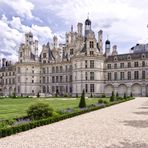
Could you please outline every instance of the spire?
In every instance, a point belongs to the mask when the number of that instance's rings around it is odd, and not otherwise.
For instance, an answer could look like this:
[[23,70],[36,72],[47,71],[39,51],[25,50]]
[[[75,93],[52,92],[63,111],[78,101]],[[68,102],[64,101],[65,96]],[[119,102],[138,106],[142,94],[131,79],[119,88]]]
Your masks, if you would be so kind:
[[89,18],[89,13],[88,11],[87,18],[88,20]]
[[73,32],[73,25],[71,25],[71,32]]

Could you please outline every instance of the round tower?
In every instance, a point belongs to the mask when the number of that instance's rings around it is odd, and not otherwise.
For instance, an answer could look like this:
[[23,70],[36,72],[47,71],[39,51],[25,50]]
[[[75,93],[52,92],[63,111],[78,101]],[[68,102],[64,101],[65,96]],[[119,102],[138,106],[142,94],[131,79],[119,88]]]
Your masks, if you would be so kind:
[[89,19],[88,17],[85,22],[85,38],[91,29],[91,21]]
[[107,39],[105,43],[105,54],[106,56],[110,55],[110,48],[111,44],[110,46],[110,41]]

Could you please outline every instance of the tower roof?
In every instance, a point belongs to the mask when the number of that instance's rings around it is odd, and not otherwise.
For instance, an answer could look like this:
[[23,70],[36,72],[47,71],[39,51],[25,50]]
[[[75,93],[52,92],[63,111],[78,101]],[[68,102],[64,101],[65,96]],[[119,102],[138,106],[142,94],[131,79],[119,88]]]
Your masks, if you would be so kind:
[[85,21],[85,25],[91,25],[91,22],[89,18],[88,17]]
[[110,41],[107,39],[105,43],[106,44],[110,44]]

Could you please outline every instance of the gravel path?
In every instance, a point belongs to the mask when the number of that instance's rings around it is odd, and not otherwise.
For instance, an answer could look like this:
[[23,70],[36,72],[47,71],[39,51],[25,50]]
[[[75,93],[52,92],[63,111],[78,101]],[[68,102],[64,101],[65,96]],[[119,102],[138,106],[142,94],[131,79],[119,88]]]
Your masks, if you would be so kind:
[[127,102],[96,111],[82,115],[53,124],[36,128],[28,131],[11,136],[4,138],[0,139],[0,148],[148,148],[148,98],[141,98],[139,97],[134,100]]

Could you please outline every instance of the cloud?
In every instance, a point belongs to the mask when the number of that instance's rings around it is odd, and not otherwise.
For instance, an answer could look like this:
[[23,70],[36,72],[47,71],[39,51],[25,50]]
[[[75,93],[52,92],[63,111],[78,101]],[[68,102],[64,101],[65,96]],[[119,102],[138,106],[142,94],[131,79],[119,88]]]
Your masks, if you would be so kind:
[[3,15],[0,21],[0,25],[1,31],[0,38],[1,42],[0,43],[1,57],[6,57],[14,61],[16,61],[18,58],[18,53],[19,47],[22,42],[24,42],[24,35],[25,33],[30,31],[34,34],[34,38],[39,40],[39,47],[40,47],[39,51],[41,51],[41,47],[44,42],[44,44],[47,43],[49,41],[51,41],[54,34],[48,26],[40,26],[32,24],[33,25],[29,27],[24,25],[23,25],[19,17],[12,17],[12,19],[10,20],[4,15]]
[[[141,1],[137,0],[92,0],[94,1],[86,0],[49,0],[43,0],[45,1],[37,0],[0,0],[0,2],[9,6],[7,9],[3,9],[1,12],[2,6],[0,6],[0,11],[2,15],[3,13],[0,23],[1,32],[0,37],[0,49],[10,51],[8,52],[16,56],[20,44],[24,38],[24,33],[31,31],[34,35],[39,41],[39,46],[48,42],[49,41],[51,42],[53,35],[56,34],[60,39],[63,43],[65,32],[69,31],[71,25],[74,25],[74,30],[78,22],[84,22],[87,17],[89,11],[89,17],[92,22],[92,29],[97,33],[101,28],[104,32],[103,36],[105,41],[108,33],[109,39],[112,44],[117,44],[119,53],[123,53],[127,52],[132,46],[138,42],[143,43],[148,43],[148,31],[146,27],[148,18],[148,8],[147,10],[148,1],[146,0]],[[8,13],[8,8],[16,12],[17,13]]]
[[[38,7],[45,5],[44,6],[45,11],[53,12],[51,13],[58,17],[57,19],[63,19],[64,21],[64,25],[67,26],[73,24],[76,26],[76,23],[80,21],[80,22],[84,22],[84,21],[87,17],[88,11],[90,20],[91,18],[93,30],[96,32],[101,29],[105,30],[104,31],[104,38],[105,40],[108,33],[109,35],[110,39],[113,44],[118,44],[120,53],[122,53],[126,51],[128,52],[128,48],[130,48],[134,42],[142,41],[143,39],[147,38],[148,34],[148,30],[147,32],[146,27],[148,16],[145,14],[148,14],[148,10],[146,6],[148,5],[148,1],[147,0],[143,0],[142,3],[140,1],[136,0],[103,0],[105,1],[99,0],[92,0],[94,1],[86,0],[80,0],[82,1],[76,0],[73,1],[69,0],[56,0],[44,1],[43,3],[38,1],[32,0],[36,5]],[[125,44],[123,47],[123,43],[128,45],[125,49]],[[36,4],[39,3],[39,5]],[[40,4],[42,3],[43,5]]]
[[8,5],[15,10],[18,15],[25,18],[26,17],[30,19],[31,19],[35,17],[32,15],[32,10],[34,9],[34,5],[30,2],[27,0],[4,0],[0,1]]

